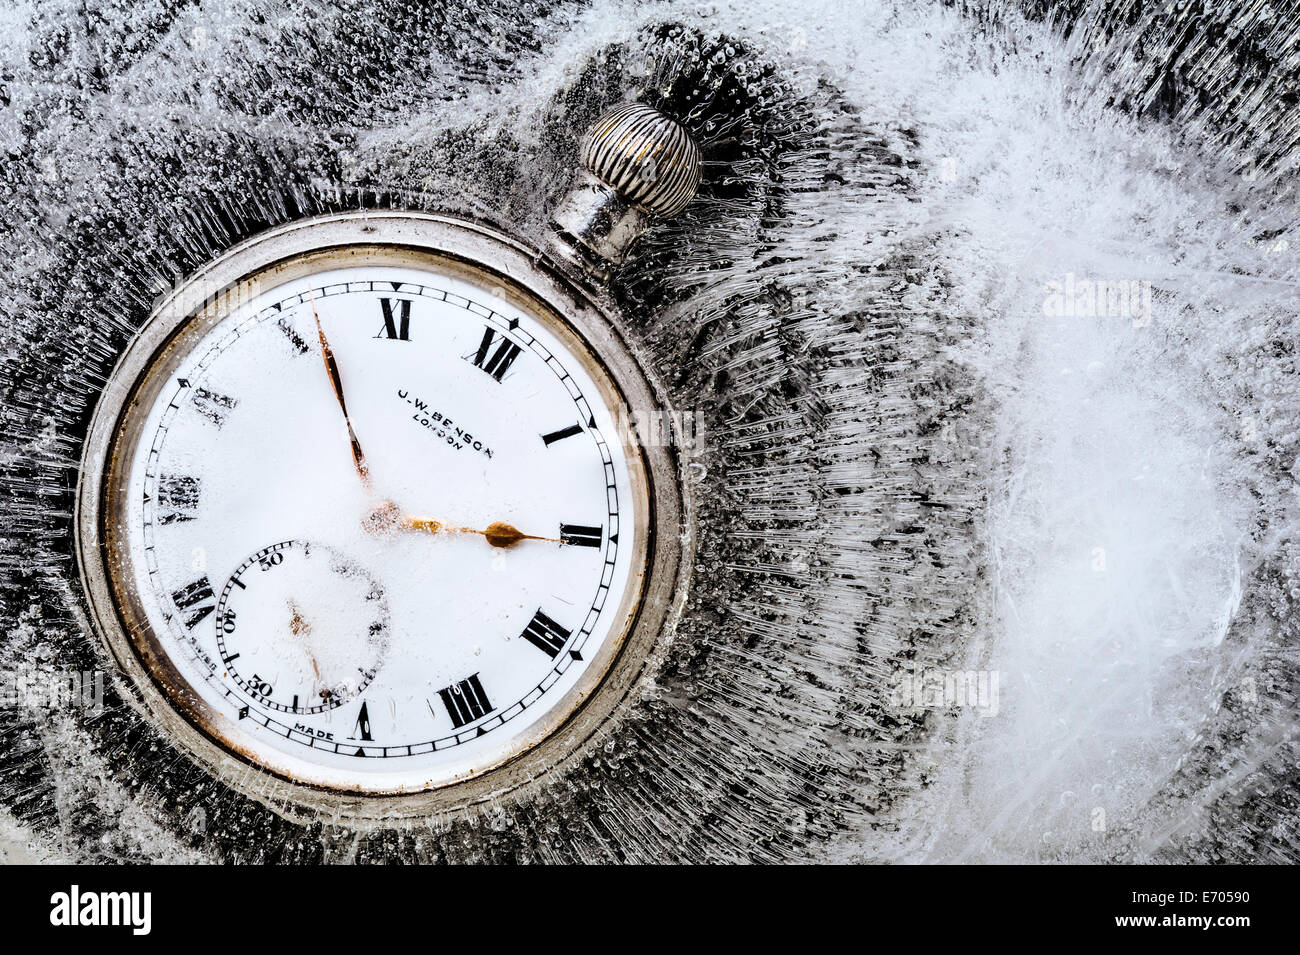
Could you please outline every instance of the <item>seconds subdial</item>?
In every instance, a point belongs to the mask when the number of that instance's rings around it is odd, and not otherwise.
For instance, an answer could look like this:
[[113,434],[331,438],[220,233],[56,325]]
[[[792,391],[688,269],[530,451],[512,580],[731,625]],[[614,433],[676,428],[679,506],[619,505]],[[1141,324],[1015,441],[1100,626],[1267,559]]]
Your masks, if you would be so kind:
[[350,558],[329,546],[290,539],[261,549],[244,561],[227,580],[216,609],[217,644],[227,677],[259,706],[294,714],[317,714],[339,707],[365,690],[385,661],[389,646],[389,608],[382,588],[370,574]]

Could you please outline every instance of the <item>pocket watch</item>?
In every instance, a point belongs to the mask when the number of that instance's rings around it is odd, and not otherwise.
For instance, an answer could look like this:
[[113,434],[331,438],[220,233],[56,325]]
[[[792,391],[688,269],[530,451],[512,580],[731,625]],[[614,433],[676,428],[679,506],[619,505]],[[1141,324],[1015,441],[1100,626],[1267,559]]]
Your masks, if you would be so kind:
[[650,107],[630,103],[600,118],[583,140],[577,184],[557,208],[545,251],[475,221],[422,211],[365,211],[293,221],[239,244],[185,280],[146,320],[109,377],[90,424],[77,492],[76,545],[89,622],[111,655],[128,700],[173,743],[223,781],[283,812],[379,819],[453,811],[512,792],[576,757],[626,699],[682,602],[690,544],[687,500],[672,442],[642,441],[631,423],[666,404],[654,377],[630,349],[602,282],[654,216],[673,216],[691,200],[701,178],[701,153],[685,129]]

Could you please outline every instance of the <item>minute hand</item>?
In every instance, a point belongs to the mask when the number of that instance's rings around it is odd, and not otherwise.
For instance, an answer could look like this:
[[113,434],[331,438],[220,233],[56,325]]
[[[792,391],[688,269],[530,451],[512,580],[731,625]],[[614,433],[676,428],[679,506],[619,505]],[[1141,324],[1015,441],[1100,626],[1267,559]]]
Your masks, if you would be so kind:
[[369,486],[369,474],[363,453],[348,414],[340,375],[332,349],[329,344],[314,305],[314,297],[311,297],[313,314],[316,322],[322,357],[335,395],[343,415],[349,438],[355,467],[364,485]]

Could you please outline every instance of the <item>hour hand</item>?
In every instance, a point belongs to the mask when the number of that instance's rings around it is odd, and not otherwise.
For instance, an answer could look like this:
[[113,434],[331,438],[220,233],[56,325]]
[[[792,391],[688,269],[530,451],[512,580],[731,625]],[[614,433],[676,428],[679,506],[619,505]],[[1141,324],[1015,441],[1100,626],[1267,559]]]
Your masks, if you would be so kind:
[[524,540],[537,540],[564,543],[559,539],[526,534],[508,523],[499,521],[489,524],[486,529],[480,530],[452,525],[431,518],[406,516],[398,519],[397,526],[407,529],[421,531],[433,534],[452,533],[475,534],[482,535],[492,547],[508,548]]

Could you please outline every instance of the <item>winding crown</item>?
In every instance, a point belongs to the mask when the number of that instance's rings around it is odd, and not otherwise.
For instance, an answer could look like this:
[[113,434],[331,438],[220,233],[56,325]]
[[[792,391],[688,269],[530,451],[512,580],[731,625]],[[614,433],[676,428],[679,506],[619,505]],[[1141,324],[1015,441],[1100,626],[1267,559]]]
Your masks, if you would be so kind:
[[612,110],[596,121],[581,141],[580,156],[582,166],[576,184],[555,211],[553,246],[566,258],[598,277],[606,277],[609,265],[622,263],[631,245],[655,217],[671,217],[682,211],[694,196],[702,177],[702,156],[698,145],[684,127],[651,107],[631,102]]
[[702,176],[702,162],[700,149],[685,128],[653,108],[632,102],[608,112],[596,122],[582,140],[581,161],[586,170],[619,193],[623,199],[661,217],[671,217],[682,211],[694,196]]

